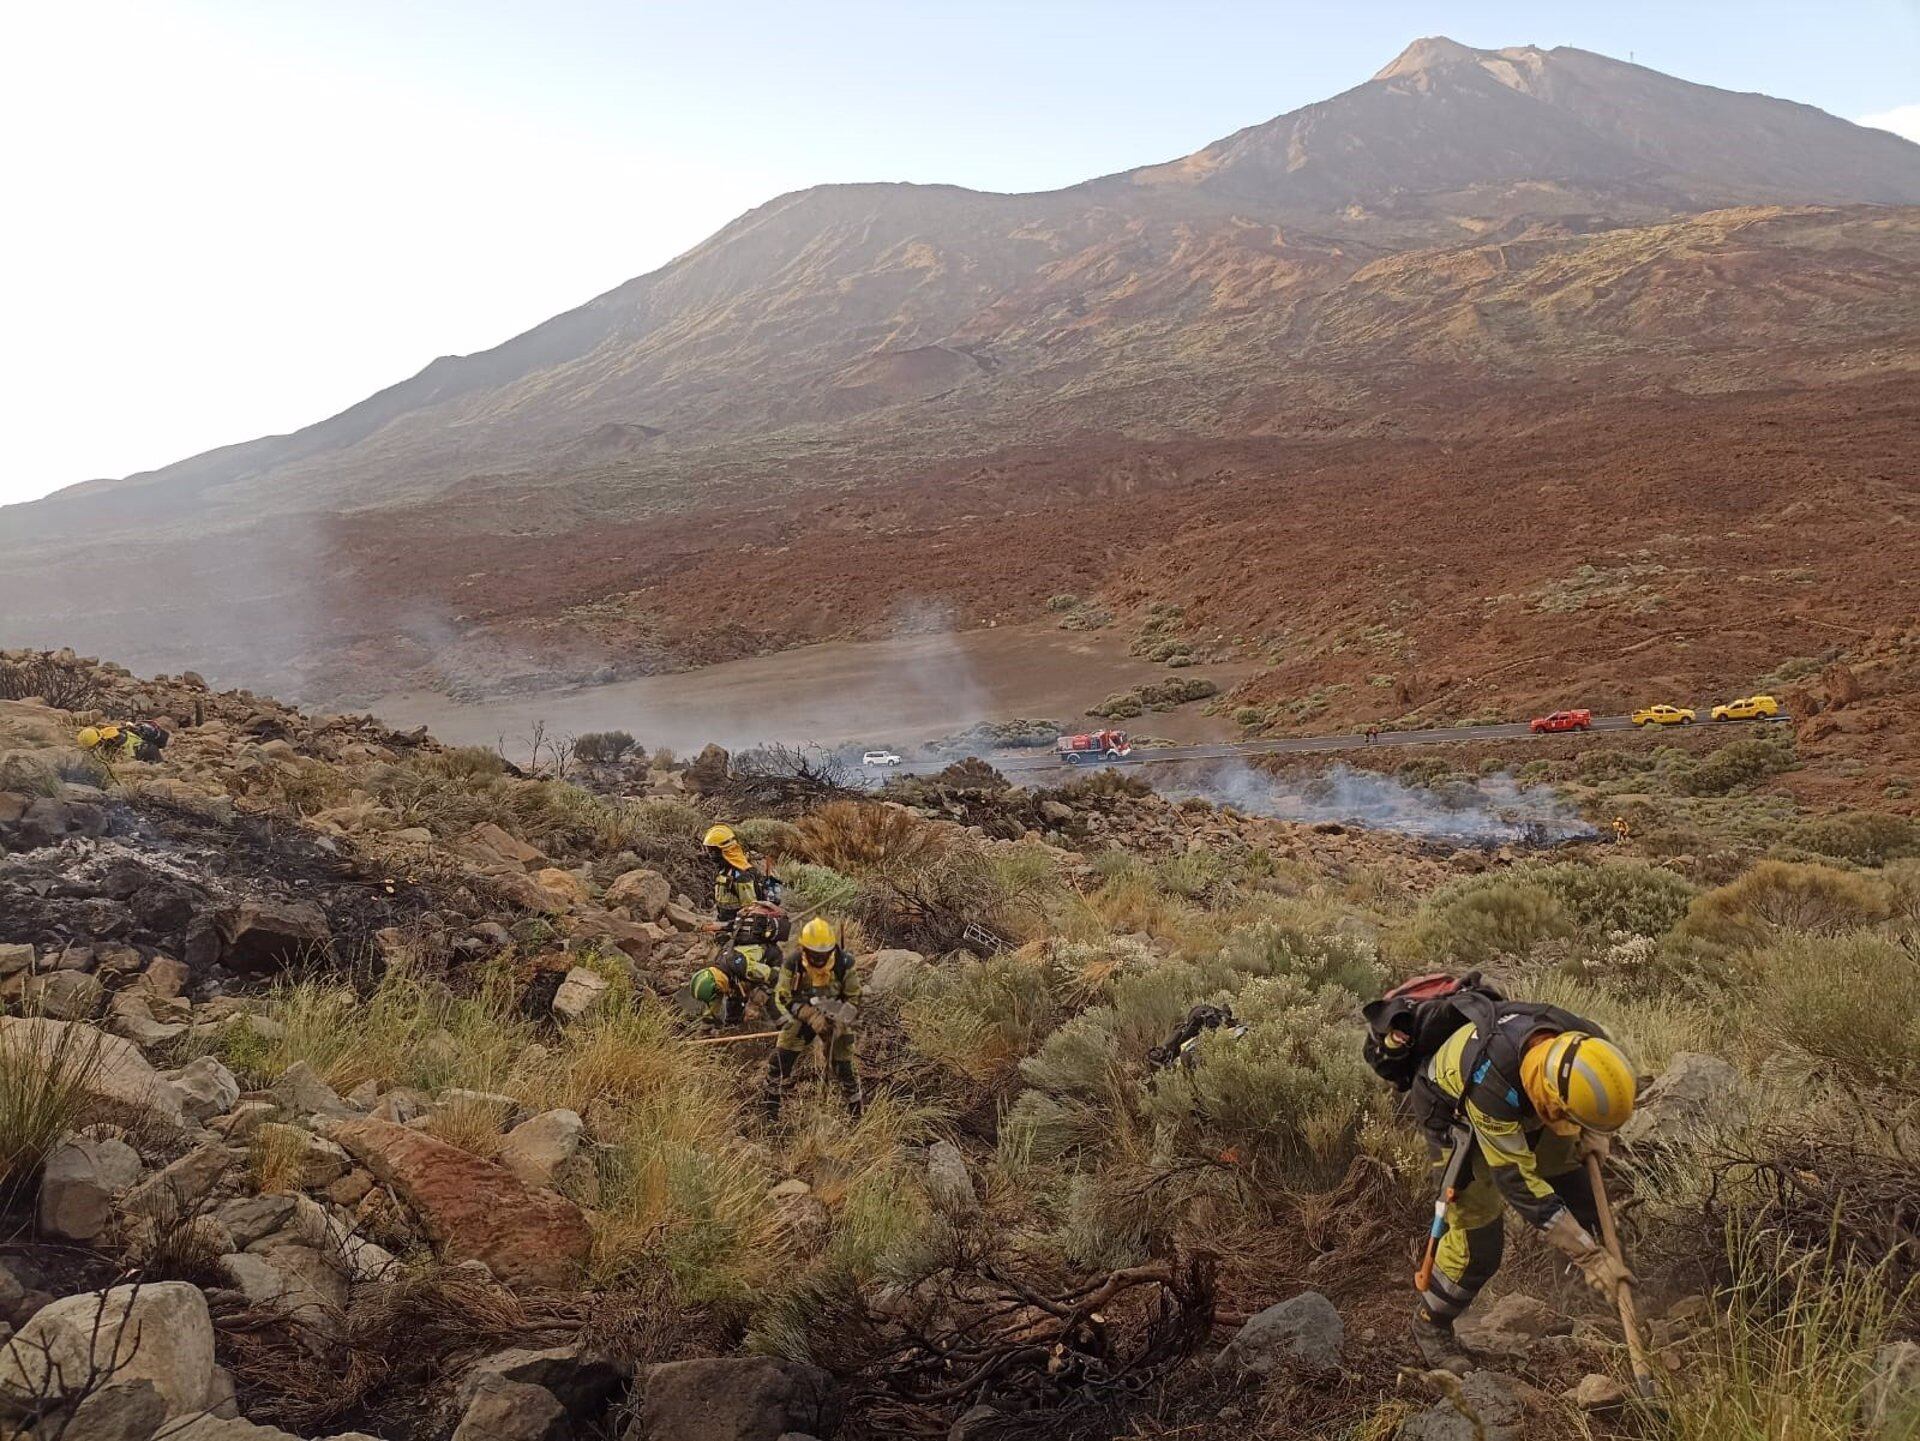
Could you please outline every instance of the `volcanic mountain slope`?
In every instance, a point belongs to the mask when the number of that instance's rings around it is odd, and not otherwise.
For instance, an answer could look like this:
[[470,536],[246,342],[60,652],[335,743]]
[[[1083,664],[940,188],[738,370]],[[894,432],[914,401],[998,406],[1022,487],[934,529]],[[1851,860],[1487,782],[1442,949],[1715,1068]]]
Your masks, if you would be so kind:
[[[96,482],[6,513],[0,593],[10,639],[76,638],[165,664],[213,648],[229,671],[305,688],[389,680],[414,654],[481,637],[556,661],[640,669],[811,638],[873,617],[822,610],[808,624],[722,628],[688,609],[677,581],[744,545],[778,551],[830,496],[857,495],[860,514],[889,516],[887,560],[924,574],[930,548],[965,542],[983,514],[1077,506],[1169,445],[1199,459],[1253,437],[1310,443],[1468,439],[1520,416],[1576,415],[1597,396],[1741,393],[1911,377],[1920,326],[1920,211],[1920,171],[1920,147],[1784,101],[1714,90],[1573,49],[1479,51],[1429,39],[1358,87],[1166,163],[1043,194],[1003,197],[938,186],[834,186],[781,196],[677,260],[482,355],[438,360],[419,375],[305,431],[232,447],[119,483]],[[126,607],[60,583],[108,546],[165,581]],[[1065,446],[1076,456],[1037,493],[1006,497],[969,479]],[[1154,564],[1160,538],[1142,531],[1091,570],[1094,589],[1126,563]],[[620,620],[585,641],[557,615],[594,604]],[[1048,594],[1044,572],[999,597],[1004,607]],[[949,592],[962,622],[992,619]],[[1537,492],[1508,498],[1526,512],[1551,504]],[[855,548],[842,562],[861,570],[880,560]]]

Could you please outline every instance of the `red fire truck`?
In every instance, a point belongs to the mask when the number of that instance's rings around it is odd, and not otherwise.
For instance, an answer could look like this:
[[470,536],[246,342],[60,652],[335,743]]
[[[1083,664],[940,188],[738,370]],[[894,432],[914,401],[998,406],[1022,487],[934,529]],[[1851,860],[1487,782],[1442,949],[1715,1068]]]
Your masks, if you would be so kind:
[[1056,741],[1056,755],[1062,763],[1070,765],[1102,763],[1123,760],[1131,755],[1132,747],[1126,733],[1115,728],[1091,732],[1059,736]]

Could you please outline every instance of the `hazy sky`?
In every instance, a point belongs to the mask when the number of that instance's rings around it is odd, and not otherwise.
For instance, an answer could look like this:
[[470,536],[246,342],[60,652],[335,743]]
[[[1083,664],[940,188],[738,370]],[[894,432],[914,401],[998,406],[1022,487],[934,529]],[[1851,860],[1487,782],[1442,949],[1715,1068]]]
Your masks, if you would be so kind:
[[479,350],[674,256],[743,210],[781,192],[824,181],[903,178],[1005,190],[1041,189],[1188,152],[1223,134],[1360,83],[1418,35],[1445,34],[1471,45],[1570,44],[1618,55],[1697,81],[1794,98],[1920,137],[1920,0],[1537,3],[1226,3],[1222,0],[873,0],[711,0],[690,4],[565,0],[25,0],[0,14],[0,120],[5,143],[0,362],[0,504],[93,476],[120,475],[324,417],[444,354]]

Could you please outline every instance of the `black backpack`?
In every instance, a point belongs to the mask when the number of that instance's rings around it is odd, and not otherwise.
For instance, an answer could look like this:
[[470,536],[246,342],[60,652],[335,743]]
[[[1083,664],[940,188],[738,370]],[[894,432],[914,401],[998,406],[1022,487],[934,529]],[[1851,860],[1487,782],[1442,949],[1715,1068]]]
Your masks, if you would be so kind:
[[1411,1089],[1427,1060],[1461,1027],[1472,1024],[1480,1028],[1483,1037],[1490,1033],[1497,1008],[1506,998],[1475,971],[1458,978],[1446,973],[1430,973],[1414,977],[1363,1008],[1368,1030],[1362,1053],[1374,1072],[1402,1093]]

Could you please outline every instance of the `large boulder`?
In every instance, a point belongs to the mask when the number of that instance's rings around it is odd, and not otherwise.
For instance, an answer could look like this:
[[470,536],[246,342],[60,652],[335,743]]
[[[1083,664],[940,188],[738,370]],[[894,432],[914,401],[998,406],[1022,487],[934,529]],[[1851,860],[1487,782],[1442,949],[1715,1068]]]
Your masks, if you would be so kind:
[[682,774],[682,782],[686,789],[697,795],[724,788],[730,779],[731,758],[728,751],[716,744],[708,743],[688,764]]
[[1501,1297],[1489,1305],[1473,1308],[1456,1323],[1458,1338],[1473,1352],[1492,1357],[1517,1357],[1525,1355],[1534,1342],[1545,1336],[1568,1333],[1573,1323],[1552,1307],[1530,1295],[1515,1292]]
[[282,971],[330,953],[331,932],[324,913],[312,902],[300,901],[286,902],[262,900],[243,904],[220,912],[215,923],[221,946],[218,958],[232,970],[252,974]]
[[55,1398],[84,1388],[108,1374],[114,1384],[152,1383],[169,1418],[198,1413],[208,1401],[214,1367],[214,1334],[204,1295],[190,1283],[169,1281],[76,1294],[52,1302],[31,1316],[0,1353],[0,1395],[16,1399]]
[[604,1406],[632,1375],[632,1369],[573,1345],[536,1350],[516,1349],[501,1352],[477,1362],[462,1379],[457,1398],[464,1409],[483,1387],[498,1381],[539,1386],[556,1397],[577,1422],[583,1423]]
[[548,862],[544,852],[490,822],[483,822],[473,827],[456,845],[456,849],[484,865],[497,866],[523,872],[531,867],[542,867]]
[[831,1435],[839,1423],[839,1401],[831,1376],[817,1368],[786,1360],[754,1356],[736,1356],[669,1362],[644,1367],[636,1376],[633,1418],[621,1441],[777,1441],[791,1431],[820,1436]]
[[593,1166],[582,1153],[586,1129],[582,1118],[573,1111],[560,1109],[539,1113],[511,1129],[496,1159],[527,1186],[579,1193],[579,1188],[593,1178]]
[[581,1209],[554,1192],[530,1188],[506,1168],[408,1127],[371,1119],[322,1120],[321,1132],[343,1146],[380,1181],[393,1188],[418,1215],[427,1233],[449,1260],[478,1259],[507,1285],[562,1288],[577,1284],[591,1248],[591,1233]]
[[166,1079],[180,1095],[183,1114],[193,1123],[203,1125],[232,1109],[241,1095],[241,1087],[231,1071],[214,1056],[202,1056],[186,1066],[166,1074]]
[[87,1026],[44,1018],[0,1017],[0,1046],[20,1048],[19,1060],[47,1067],[66,1065],[79,1080],[88,1098],[90,1116],[138,1127],[156,1125],[176,1132],[184,1122],[179,1097],[132,1043]]
[[1528,1435],[1526,1389],[1512,1377],[1496,1371],[1476,1370],[1461,1380],[1449,1378],[1442,1382],[1448,1393],[1424,1411],[1406,1419],[1397,1434],[1397,1441],[1520,1441]]
[[863,987],[866,994],[875,996],[899,993],[908,990],[929,967],[922,953],[901,949],[885,949],[873,954],[869,962],[870,970]]
[[90,1244],[107,1234],[113,1225],[115,1198],[139,1182],[142,1168],[139,1154],[123,1141],[68,1136],[49,1155],[43,1168],[38,1215],[41,1234],[56,1239]]
[[223,1186],[229,1190],[247,1174],[247,1151],[215,1141],[206,1143],[182,1155],[129,1191],[122,1200],[122,1208],[129,1220],[137,1220],[162,1230],[178,1225],[185,1218],[197,1215]]
[[1294,1366],[1319,1373],[1338,1369],[1344,1337],[1344,1323],[1338,1311],[1323,1294],[1309,1291],[1265,1309],[1251,1317],[1216,1358],[1214,1363],[1219,1369],[1265,1376]]
[[82,1021],[90,1019],[100,1010],[105,995],[103,983],[94,976],[79,970],[57,969],[49,972],[26,976],[22,989],[22,1004],[31,1012],[60,1021]]
[[1735,1116],[1746,1107],[1745,1082],[1735,1067],[1717,1056],[1681,1051],[1672,1057],[1667,1068],[1641,1095],[1633,1113],[1617,1133],[1621,1143],[1632,1146],[1681,1145],[1706,1124]]
[[605,890],[605,901],[610,906],[626,908],[637,920],[655,921],[663,914],[672,897],[671,883],[657,871],[641,868],[628,871],[616,878]]
[[256,1252],[228,1254],[219,1258],[218,1266],[231,1285],[245,1296],[250,1305],[271,1309],[313,1328],[331,1327],[344,1310],[348,1295],[347,1281],[319,1252],[301,1244],[280,1244]]
[[451,1441],[559,1441],[573,1433],[567,1411],[552,1394],[540,1386],[490,1377],[475,1392],[454,1432]]
[[167,1425],[157,1441],[302,1441],[299,1437],[278,1428],[262,1425],[237,1417],[222,1417],[207,1413],[178,1426]]
[[611,988],[611,983],[598,973],[583,967],[576,967],[568,972],[555,992],[551,1005],[552,1015],[564,1022],[576,1022],[590,1017],[603,1003]]
[[56,1441],[148,1441],[166,1420],[166,1404],[151,1381],[113,1382],[82,1397],[67,1417],[43,1419],[37,1435]]
[[271,1096],[288,1113],[297,1116],[345,1116],[353,1114],[353,1109],[306,1061],[296,1061],[277,1078],[270,1089]]

